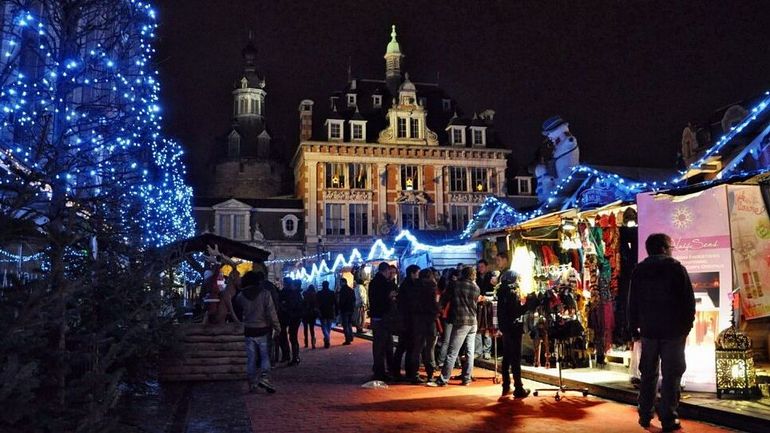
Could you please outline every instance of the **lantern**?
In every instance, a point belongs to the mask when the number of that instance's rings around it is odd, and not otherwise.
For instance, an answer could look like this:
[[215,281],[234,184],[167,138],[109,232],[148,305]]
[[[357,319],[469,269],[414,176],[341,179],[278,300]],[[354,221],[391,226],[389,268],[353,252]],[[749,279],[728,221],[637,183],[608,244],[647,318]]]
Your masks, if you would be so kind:
[[720,333],[716,341],[716,377],[717,397],[721,399],[724,394],[740,398],[750,398],[756,395],[757,385],[755,368],[752,354],[750,337],[736,329],[734,319],[731,326]]

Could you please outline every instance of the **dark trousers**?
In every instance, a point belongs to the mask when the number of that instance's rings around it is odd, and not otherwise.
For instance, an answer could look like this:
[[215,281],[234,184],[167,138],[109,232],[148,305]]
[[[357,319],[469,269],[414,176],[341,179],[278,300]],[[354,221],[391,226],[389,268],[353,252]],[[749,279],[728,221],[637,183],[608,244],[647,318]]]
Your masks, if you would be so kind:
[[395,369],[393,358],[393,342],[391,330],[387,323],[382,319],[372,319],[371,326],[372,326],[373,340],[372,348],[373,354],[373,369],[375,376],[382,377],[386,375],[386,364],[391,374]]
[[353,342],[353,312],[340,312],[341,323],[346,342]]
[[686,369],[686,364],[684,350],[687,336],[670,339],[653,339],[642,337],[641,342],[642,346],[639,367],[641,378],[638,401],[638,410],[640,418],[653,418],[659,367],[662,375],[660,393],[661,397],[658,406],[658,415],[661,422],[664,426],[672,423],[679,417],[677,413],[680,395],[680,388],[681,378]]
[[295,319],[290,319],[288,327],[288,335],[291,346],[291,360],[299,360],[299,349],[298,332],[301,321],[300,317]]
[[522,345],[523,325],[517,322],[510,331],[502,332],[502,346],[503,351],[502,368],[502,384],[503,388],[510,389],[510,375],[513,375],[514,387],[517,389],[523,388],[523,384],[521,376],[521,359]]
[[402,363],[405,365],[406,361],[411,354],[412,342],[413,338],[412,331],[409,326],[405,325],[402,330],[398,332],[398,340],[393,357],[393,362],[396,369],[390,372],[395,375],[400,375]]
[[315,324],[316,320],[315,316],[308,316],[302,319],[304,338],[304,346],[308,348],[308,334],[311,338],[312,347],[315,348],[316,339],[315,332]]
[[436,338],[436,333],[435,320],[431,317],[425,318],[418,318],[413,321],[412,332],[412,336],[410,343],[410,347],[407,351],[407,355],[405,368],[406,376],[411,379],[418,377],[420,357],[422,357],[427,376],[431,377],[436,368],[434,353]]
[[[289,361],[290,359],[289,334],[289,320],[280,322],[281,330],[277,338],[276,351],[276,359],[281,362]],[[280,358],[278,352],[280,350]]]

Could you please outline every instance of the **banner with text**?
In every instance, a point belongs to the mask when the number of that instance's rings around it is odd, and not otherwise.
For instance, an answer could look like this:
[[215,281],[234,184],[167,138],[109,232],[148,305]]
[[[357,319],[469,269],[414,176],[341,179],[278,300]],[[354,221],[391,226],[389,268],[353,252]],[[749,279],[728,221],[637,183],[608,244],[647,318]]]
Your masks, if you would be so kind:
[[728,198],[736,287],[740,289],[741,312],[746,319],[770,316],[770,219],[764,204],[759,186],[741,185],[728,187]]
[[647,256],[644,244],[647,237],[653,233],[665,233],[672,238],[674,249],[671,254],[686,267],[694,288],[696,299],[696,320],[688,339],[686,353],[688,368],[684,377],[689,390],[715,392],[714,341],[719,331],[729,326],[731,312],[729,295],[733,286],[733,279],[729,214],[727,203],[727,186],[721,186],[685,196],[646,193],[637,195],[639,234],[639,255],[640,261]]

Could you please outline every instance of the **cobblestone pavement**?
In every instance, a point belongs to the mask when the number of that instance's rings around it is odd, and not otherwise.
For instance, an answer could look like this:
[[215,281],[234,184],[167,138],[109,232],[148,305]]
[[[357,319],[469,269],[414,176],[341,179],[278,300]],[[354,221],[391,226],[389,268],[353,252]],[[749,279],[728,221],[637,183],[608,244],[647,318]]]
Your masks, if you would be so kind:
[[[273,370],[273,382],[278,389],[277,394],[243,394],[254,432],[331,432],[335,433],[358,432],[374,433],[379,432],[473,433],[504,432],[588,432],[592,433],[645,432],[638,424],[634,407],[612,402],[591,396],[585,398],[578,394],[569,394],[558,403],[550,395],[517,400],[499,398],[500,386],[492,383],[492,371],[475,369],[477,380],[471,387],[460,387],[455,380],[443,388],[407,385],[392,385],[387,389],[366,389],[360,387],[371,377],[371,342],[358,339],[350,346],[341,346],[343,337],[338,333],[333,333],[332,347],[328,349],[301,349],[302,363],[296,367],[280,367]],[[703,423],[684,420],[682,431],[702,433],[734,431]],[[661,432],[660,424],[654,420],[650,432]],[[525,381],[529,388],[543,385]],[[243,383],[240,391],[245,393],[247,386]]]

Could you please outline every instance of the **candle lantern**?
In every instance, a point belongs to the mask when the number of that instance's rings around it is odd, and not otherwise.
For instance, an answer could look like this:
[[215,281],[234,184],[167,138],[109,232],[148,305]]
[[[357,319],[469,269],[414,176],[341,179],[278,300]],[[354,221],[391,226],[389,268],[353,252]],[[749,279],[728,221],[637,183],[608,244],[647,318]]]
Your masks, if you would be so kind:
[[736,329],[734,317],[732,318],[731,326],[721,332],[715,342],[716,350],[716,379],[717,397],[730,396],[737,398],[750,398],[756,395],[757,388],[756,373],[752,354],[750,337]]

